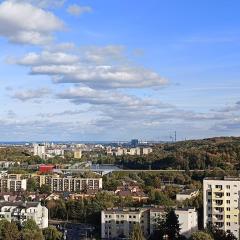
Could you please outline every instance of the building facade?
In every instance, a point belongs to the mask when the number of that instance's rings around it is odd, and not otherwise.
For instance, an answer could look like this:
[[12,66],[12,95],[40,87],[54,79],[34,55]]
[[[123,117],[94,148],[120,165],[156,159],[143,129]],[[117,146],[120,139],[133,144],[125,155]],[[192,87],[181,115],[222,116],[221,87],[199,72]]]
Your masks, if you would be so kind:
[[82,155],[82,150],[80,149],[76,149],[74,152],[74,158],[79,159],[81,159]]
[[[139,224],[145,237],[148,238],[154,231],[156,229],[159,218],[165,215],[167,213],[163,207],[148,207],[144,208],[131,209],[133,208],[125,209],[113,209],[105,210],[101,212],[101,239],[112,239],[116,238],[121,237],[129,238],[135,224]],[[198,222],[197,210],[188,208],[190,209],[176,209],[175,212],[179,219],[180,226],[181,230],[181,234],[187,237],[191,236],[192,233],[198,230],[197,220]]]
[[222,178],[208,178],[204,179],[203,184],[204,221],[204,226],[205,228],[208,224],[212,224],[223,230],[227,232],[232,232],[239,240],[239,204],[240,178],[233,178],[226,177]]
[[34,144],[33,146],[33,150],[34,156],[38,156],[43,159],[45,159],[46,155],[46,149],[45,145],[41,144]]
[[3,219],[3,218],[9,221],[10,222],[15,221],[13,222],[17,222],[21,225],[23,225],[26,220],[30,219],[34,220],[41,230],[48,227],[48,209],[40,204],[39,202],[1,202],[0,205],[0,218]]
[[0,191],[3,192],[16,192],[25,191],[27,188],[27,179],[14,179],[4,178],[0,178]]
[[184,190],[176,194],[176,200],[182,202],[180,201],[185,201],[183,200],[194,198],[198,196],[199,192],[199,190],[184,189]]
[[35,175],[31,176],[35,179],[39,187],[40,187],[44,184],[48,185],[51,187],[51,191],[54,192],[61,192],[65,191],[70,192],[79,192],[87,190],[97,190],[95,191],[102,189],[102,178],[89,178],[69,177],[61,177],[57,175]]
[[177,209],[176,208],[175,213],[178,217],[179,222],[181,230],[180,229],[180,234],[183,235],[188,238],[195,232],[198,230],[198,216],[197,211],[193,208],[188,208],[184,209]]

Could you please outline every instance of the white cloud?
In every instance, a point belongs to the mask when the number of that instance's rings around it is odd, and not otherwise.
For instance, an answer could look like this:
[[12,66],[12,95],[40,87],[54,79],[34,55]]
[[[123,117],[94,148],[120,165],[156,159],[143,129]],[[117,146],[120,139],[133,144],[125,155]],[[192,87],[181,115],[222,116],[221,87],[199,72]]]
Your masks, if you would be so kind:
[[108,63],[121,62],[128,62],[128,60],[124,53],[125,47],[120,45],[106,45],[108,46],[100,47],[94,46],[90,46],[84,49],[82,49],[84,52],[84,56],[87,61],[98,64]]
[[159,104],[160,106],[160,103],[152,100],[146,99],[142,99],[135,96],[128,95],[117,92],[104,90],[96,90],[86,87],[73,87],[66,90],[62,93],[58,94],[58,97],[62,99],[68,99],[77,104],[80,104],[87,103],[95,105],[105,105],[118,106],[129,107],[134,108],[144,106],[151,106]]
[[82,83],[88,85],[89,87],[96,88],[143,88],[163,86],[163,85],[167,84],[167,80],[161,77],[155,72],[148,70],[144,68],[131,67],[99,66],[84,66],[80,65],[48,65],[36,66],[32,67],[31,74],[42,74],[55,76],[53,81],[56,83]]
[[43,8],[51,8],[60,7],[64,5],[65,1],[66,0],[11,0],[14,2],[24,3],[23,2],[29,3],[36,6]]
[[49,94],[50,92],[50,90],[46,88],[42,88],[33,90],[31,89],[22,91],[18,91],[14,93],[12,97],[22,101],[25,101],[33,99],[38,99],[43,97]]
[[70,5],[67,9],[67,12],[72,15],[75,16],[79,16],[84,13],[87,13],[92,12],[92,8],[88,6],[81,6],[76,4],[72,4],[74,5]]
[[5,37],[11,42],[17,43],[28,44],[46,44],[50,42],[53,38],[52,33],[59,30],[62,30],[64,25],[63,22],[50,12],[44,10],[34,6],[28,3],[23,2],[5,1],[0,4],[0,36]]
[[79,61],[79,57],[78,56],[62,52],[52,52],[44,51],[39,54],[33,52],[29,53],[21,59],[16,61],[17,64],[24,65],[39,65],[60,64],[69,64],[76,63]]
[[[22,64],[31,67],[31,74],[47,75],[52,76],[54,83],[80,83],[92,88],[99,88],[103,89],[112,88],[151,88],[160,87],[167,84],[168,81],[156,72],[147,69],[143,67],[135,66],[128,61],[128,59],[125,55],[123,46],[110,45],[103,47],[91,47],[93,46],[78,49],[74,49],[74,54],[68,53],[69,49],[62,51],[45,51],[41,53],[31,53],[16,61],[18,64]],[[72,49],[69,50],[73,52]]]

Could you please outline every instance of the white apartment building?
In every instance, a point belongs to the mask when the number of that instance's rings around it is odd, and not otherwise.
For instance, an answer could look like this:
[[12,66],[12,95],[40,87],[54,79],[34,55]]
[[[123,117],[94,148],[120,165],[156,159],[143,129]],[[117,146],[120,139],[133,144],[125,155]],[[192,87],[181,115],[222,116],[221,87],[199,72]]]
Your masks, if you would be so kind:
[[198,231],[198,215],[196,210],[194,209],[196,208],[187,208],[185,209],[177,209],[176,208],[175,213],[178,217],[179,222],[181,230],[180,229],[180,234],[183,235],[188,238],[195,232]]
[[132,208],[128,209],[116,209],[106,210],[101,212],[101,238],[104,239],[111,239],[116,238],[120,236],[124,236],[127,238],[129,238],[135,224],[140,224],[141,227],[144,235],[147,238],[149,235],[149,212],[147,208],[131,209]]
[[34,150],[34,156],[38,156],[43,159],[45,159],[46,152],[46,148],[45,145],[41,144],[33,144],[33,149],[34,147],[33,152]]
[[62,178],[58,177],[52,177],[49,183],[53,192],[63,192],[61,191],[76,192],[86,190],[98,190],[102,189],[102,178],[82,178],[66,177]]
[[[113,209],[105,210],[101,212],[101,239],[109,239],[116,238],[120,236],[124,236],[129,239],[134,225],[138,223],[141,227],[144,235],[147,238],[153,233],[157,226],[158,221],[160,217],[166,214],[164,207],[147,207],[145,208],[138,208],[136,209],[132,208],[126,209]],[[198,230],[198,218],[197,213],[195,209],[185,208],[187,209],[176,209],[175,212],[179,219],[180,226],[181,230],[181,234],[187,237],[191,236],[192,233]]]
[[125,155],[139,155],[137,156],[147,155],[152,152],[152,148],[148,147],[140,147],[128,148],[124,148],[120,147],[114,148],[109,147],[107,149],[106,148],[107,154],[112,155],[120,156]]
[[98,190],[102,189],[102,178],[89,178],[71,177],[73,176],[66,177],[62,177],[58,175],[39,175],[34,175],[30,176],[35,179],[38,184],[39,188],[40,187],[44,184],[48,185],[51,187],[51,191],[54,192],[61,192],[65,191],[70,192],[80,192],[86,190],[94,190],[98,191]]
[[39,202],[1,202],[0,205],[0,219],[4,218],[10,222],[13,221],[18,222],[22,225],[27,219],[33,219],[39,227],[39,228],[43,229],[48,227],[48,209],[40,204]]
[[212,224],[223,230],[227,232],[232,232],[239,240],[239,206],[240,202],[239,200],[240,182],[240,178],[225,177],[223,178],[205,178],[203,182],[203,200],[204,206],[203,204],[204,210],[204,228],[208,224]]
[[8,192],[8,191],[12,192],[25,191],[27,188],[27,179],[14,179],[4,178],[0,178],[0,191],[3,192]]

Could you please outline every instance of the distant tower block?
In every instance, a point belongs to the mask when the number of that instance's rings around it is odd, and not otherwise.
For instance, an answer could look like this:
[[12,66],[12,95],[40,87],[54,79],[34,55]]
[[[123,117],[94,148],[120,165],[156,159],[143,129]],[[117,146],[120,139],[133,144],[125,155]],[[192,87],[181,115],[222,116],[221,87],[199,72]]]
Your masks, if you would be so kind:
[[79,150],[75,150],[74,153],[74,158],[79,159],[81,159],[82,155],[82,150],[78,149]]

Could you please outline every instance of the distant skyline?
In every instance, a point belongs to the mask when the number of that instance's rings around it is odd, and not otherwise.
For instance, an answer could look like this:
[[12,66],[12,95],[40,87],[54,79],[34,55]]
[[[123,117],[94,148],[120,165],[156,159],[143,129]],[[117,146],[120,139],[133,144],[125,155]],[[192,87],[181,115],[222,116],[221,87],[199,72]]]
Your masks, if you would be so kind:
[[240,136],[240,130],[240,32],[239,1],[175,0],[168,1],[160,0],[115,0],[92,1],[88,0],[7,0],[0,2],[0,99],[1,103],[0,114],[0,141],[103,141],[139,139],[169,141],[177,130],[177,140],[223,136]]

